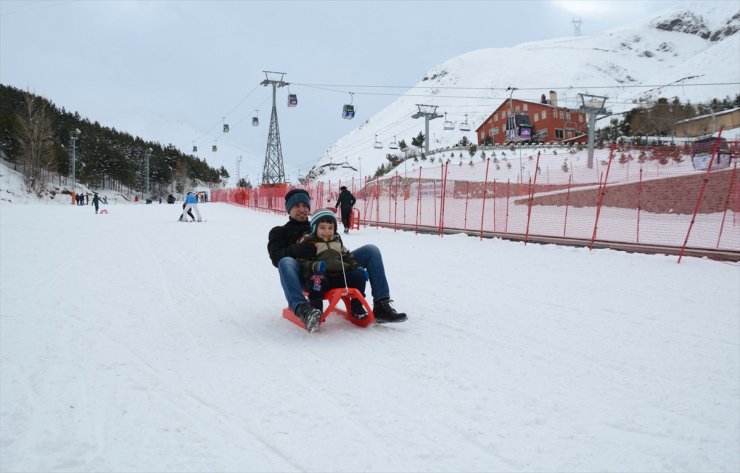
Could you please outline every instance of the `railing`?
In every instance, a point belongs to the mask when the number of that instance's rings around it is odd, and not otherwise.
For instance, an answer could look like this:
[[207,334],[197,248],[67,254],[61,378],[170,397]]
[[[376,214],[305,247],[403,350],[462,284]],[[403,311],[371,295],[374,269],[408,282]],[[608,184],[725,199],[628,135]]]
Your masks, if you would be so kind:
[[[411,163],[411,168],[373,181],[313,182],[305,187],[311,195],[314,207],[334,205],[341,185],[347,186],[355,196],[364,224],[443,234],[458,231],[485,236],[499,236],[525,240],[561,239],[582,242],[591,247],[607,241],[631,245],[719,250],[740,253],[740,176],[737,171],[737,142],[730,142],[729,161],[723,161],[724,169],[695,170],[689,149],[677,147],[640,148],[608,148],[595,150],[595,167],[586,167],[587,151],[564,152],[545,148],[505,150],[484,159],[453,159],[427,168],[424,161]],[[287,186],[249,190],[231,189],[214,192],[214,199],[264,210],[284,212],[284,196]]]

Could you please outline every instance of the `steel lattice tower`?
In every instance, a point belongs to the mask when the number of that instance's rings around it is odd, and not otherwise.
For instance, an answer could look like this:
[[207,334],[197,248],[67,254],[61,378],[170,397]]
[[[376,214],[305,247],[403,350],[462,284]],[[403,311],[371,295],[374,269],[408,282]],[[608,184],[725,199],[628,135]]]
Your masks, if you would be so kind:
[[[262,175],[262,184],[280,184],[285,182],[285,177],[279,129],[276,105],[276,88],[288,85],[288,83],[282,80],[285,73],[267,71],[263,71],[266,75],[266,79],[261,82],[262,86],[272,85],[273,93],[272,110],[265,157]],[[280,75],[280,79],[270,79],[270,74]]]

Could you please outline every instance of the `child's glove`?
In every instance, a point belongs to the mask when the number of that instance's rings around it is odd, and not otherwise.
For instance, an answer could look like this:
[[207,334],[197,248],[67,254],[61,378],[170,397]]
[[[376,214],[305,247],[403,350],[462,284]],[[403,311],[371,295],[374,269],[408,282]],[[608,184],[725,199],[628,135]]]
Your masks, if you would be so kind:
[[358,271],[363,275],[366,281],[369,281],[369,275],[368,270],[363,267],[361,267],[356,270]]
[[313,263],[311,268],[313,273],[322,274],[324,274],[326,270],[326,265],[323,261],[319,261]]

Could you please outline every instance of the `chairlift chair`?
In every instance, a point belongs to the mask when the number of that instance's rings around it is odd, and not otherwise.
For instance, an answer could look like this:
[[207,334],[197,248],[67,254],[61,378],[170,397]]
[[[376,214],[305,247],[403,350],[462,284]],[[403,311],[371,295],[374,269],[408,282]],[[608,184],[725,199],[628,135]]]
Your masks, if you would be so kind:
[[445,119],[443,123],[443,129],[446,130],[454,130],[455,128],[454,122],[447,120],[447,112],[445,112]]
[[396,137],[397,136],[394,136],[394,140],[389,143],[389,148],[392,149],[398,149],[398,143]]
[[465,121],[461,122],[459,125],[459,130],[462,131],[470,131],[470,126],[467,120],[467,114],[465,114]]
[[376,149],[381,149],[383,148],[383,144],[379,141],[377,139],[377,134],[375,134],[375,140],[373,146]]

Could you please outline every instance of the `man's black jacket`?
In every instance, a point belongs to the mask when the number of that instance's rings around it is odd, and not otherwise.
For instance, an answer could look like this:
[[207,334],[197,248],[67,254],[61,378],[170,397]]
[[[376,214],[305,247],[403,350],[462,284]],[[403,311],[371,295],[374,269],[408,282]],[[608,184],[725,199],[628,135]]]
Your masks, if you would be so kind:
[[[295,258],[310,258],[316,255],[315,245],[301,245],[295,244],[302,235],[311,231],[310,224],[308,221],[300,222],[290,218],[285,225],[272,228],[269,233],[267,249],[273,265],[277,268],[279,260],[284,257],[289,256]],[[311,247],[314,255],[306,255],[305,251],[310,251]]]

